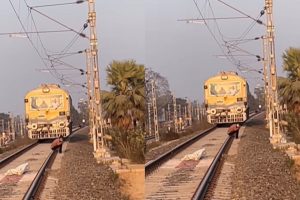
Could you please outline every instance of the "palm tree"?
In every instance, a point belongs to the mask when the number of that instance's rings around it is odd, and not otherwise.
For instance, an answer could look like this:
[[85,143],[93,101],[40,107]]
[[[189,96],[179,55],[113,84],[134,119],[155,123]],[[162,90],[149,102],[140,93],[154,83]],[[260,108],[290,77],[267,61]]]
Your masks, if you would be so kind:
[[107,72],[107,83],[111,88],[111,92],[103,92],[103,107],[105,111],[105,118],[111,118],[112,124],[125,129],[136,127],[137,122],[143,123],[144,119],[145,107],[145,69],[143,65],[138,65],[134,60],[119,62],[121,61],[114,61],[110,63],[106,70]]
[[288,78],[280,77],[278,79],[278,83],[279,95],[281,103],[283,103],[287,104],[289,110],[299,113],[300,113],[300,49],[294,48],[289,48],[289,49],[285,51],[282,57],[283,57],[283,69],[287,72]]

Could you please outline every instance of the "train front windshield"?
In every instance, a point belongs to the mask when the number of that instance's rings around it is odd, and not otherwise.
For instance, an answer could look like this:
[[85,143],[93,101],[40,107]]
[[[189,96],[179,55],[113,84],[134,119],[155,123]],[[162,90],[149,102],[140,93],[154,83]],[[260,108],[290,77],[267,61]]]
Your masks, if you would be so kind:
[[63,95],[49,95],[47,96],[39,96],[31,97],[30,100],[30,109],[33,110],[54,110],[61,109],[64,107],[63,102]]
[[239,82],[222,82],[218,83],[211,83],[209,86],[209,92],[210,96],[220,97],[227,96],[235,96],[240,95],[241,91],[241,83]]

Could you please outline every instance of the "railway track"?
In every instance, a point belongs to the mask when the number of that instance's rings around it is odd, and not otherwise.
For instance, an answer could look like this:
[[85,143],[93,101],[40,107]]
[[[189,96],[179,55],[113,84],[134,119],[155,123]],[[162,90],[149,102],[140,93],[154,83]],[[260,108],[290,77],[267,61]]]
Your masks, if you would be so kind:
[[[201,136],[196,137],[178,146],[156,159],[147,163],[145,167],[146,173],[146,199],[203,199],[218,167],[223,154],[228,150],[233,139],[233,138],[226,135],[227,128],[214,128],[207,131]],[[204,147],[206,151],[206,156],[198,161],[193,160],[185,161],[180,160],[186,155],[194,152]]]
[[[44,144],[42,143],[35,142],[21,149],[15,153],[5,158],[0,161],[0,188],[1,200],[15,200],[22,199],[26,200],[30,199],[34,199],[36,195],[40,185],[43,180],[46,169],[51,167],[57,153],[52,151],[49,143]],[[29,163],[29,171],[21,175],[14,175],[6,176],[5,173],[10,169],[12,169],[24,163]],[[74,132],[80,129],[75,127]]]
[[[227,128],[214,128],[207,131],[201,136],[193,138],[187,142],[173,149],[160,157],[156,160],[146,164],[146,199],[191,199],[193,196],[200,182],[204,178],[205,174],[227,137],[226,132]],[[184,161],[180,160],[186,155],[192,153],[204,147],[207,155],[201,160],[188,160]]]

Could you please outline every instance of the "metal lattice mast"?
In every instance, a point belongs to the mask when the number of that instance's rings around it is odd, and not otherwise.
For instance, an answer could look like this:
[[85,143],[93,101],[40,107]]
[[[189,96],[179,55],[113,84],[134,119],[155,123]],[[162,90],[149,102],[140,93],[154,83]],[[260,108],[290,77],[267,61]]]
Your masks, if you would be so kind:
[[193,117],[192,112],[192,102],[190,101],[188,101],[188,112],[189,126],[193,125],[192,124],[192,115]]
[[169,102],[167,106],[168,114],[168,120],[170,123],[171,119],[170,106]]
[[4,119],[2,119],[2,132],[5,132],[4,123]]
[[199,108],[200,110],[199,106],[199,102],[197,101],[196,105],[197,104],[196,108],[197,116],[197,120],[200,121],[200,112]]
[[268,64],[269,60],[267,52],[268,50],[267,41],[267,37],[264,36],[262,37],[263,41],[263,69],[264,81],[264,85],[265,103],[266,115],[267,127],[269,127],[269,120],[270,122],[269,116],[270,104],[269,91],[269,87],[268,70]]
[[178,108],[178,116],[180,119],[182,115],[181,110],[181,105],[179,103]]
[[152,131],[151,126],[152,125],[151,122],[151,103],[148,103],[148,123],[149,135],[151,136],[152,135]]
[[[91,61],[90,50],[88,49],[87,48],[85,52],[86,54],[86,59],[87,77],[87,90],[88,100],[89,118],[89,125],[90,127],[94,127],[93,122],[94,114],[93,109],[92,92],[92,85],[91,68]],[[93,129],[90,129],[90,134],[93,138]]]
[[173,96],[173,100],[174,114],[174,132],[177,133],[178,133],[178,129],[177,116],[177,111],[176,98],[174,94]]
[[21,136],[24,136],[24,131],[23,126],[24,128],[23,124],[23,120],[21,117],[20,121],[20,125],[19,123],[20,127],[20,132]]
[[97,150],[104,149],[104,142],[102,112],[101,104],[100,85],[99,73],[98,58],[98,47],[96,29],[96,22],[95,1],[93,0],[88,0],[88,21],[90,29],[90,43],[91,63],[91,67],[93,70],[93,105],[95,117],[94,115],[93,120],[93,137],[94,151],[96,152]]
[[152,102],[153,110],[154,124],[154,128],[155,140],[158,141],[160,140],[159,136],[158,127],[158,119],[157,110],[156,95],[155,84],[154,80],[151,81],[152,91],[151,89],[152,93]]
[[15,140],[15,123],[13,114],[12,113],[10,114],[11,120],[11,125],[10,123],[11,127],[11,130],[12,140]]
[[267,43],[269,59],[270,71],[270,88],[271,86],[270,95],[269,94],[271,101],[270,112],[270,134],[271,138],[273,138],[275,134],[277,138],[280,138],[279,117],[279,112],[277,84],[277,75],[276,71],[275,54],[274,28],[273,19],[273,0],[265,0],[265,7],[267,14]]

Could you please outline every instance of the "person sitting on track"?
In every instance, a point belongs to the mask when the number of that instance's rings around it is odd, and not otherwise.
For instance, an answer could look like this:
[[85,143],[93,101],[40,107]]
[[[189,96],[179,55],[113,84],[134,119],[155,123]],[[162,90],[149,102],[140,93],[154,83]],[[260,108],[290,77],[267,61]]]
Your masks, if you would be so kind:
[[59,153],[62,153],[63,137],[61,134],[60,136],[53,141],[51,145],[51,149],[54,151],[57,149],[59,149]]
[[240,126],[239,124],[232,124],[228,129],[227,134],[230,135],[235,134],[235,138],[238,139],[238,137]]

